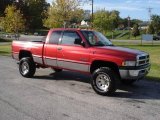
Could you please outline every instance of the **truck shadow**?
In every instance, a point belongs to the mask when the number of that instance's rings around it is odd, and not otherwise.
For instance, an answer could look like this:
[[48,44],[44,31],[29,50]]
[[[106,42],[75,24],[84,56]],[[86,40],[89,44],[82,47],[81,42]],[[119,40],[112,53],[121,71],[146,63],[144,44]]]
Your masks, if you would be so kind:
[[[109,97],[122,98],[140,99],[160,99],[160,84],[159,82],[144,80],[140,80],[142,81],[138,81],[132,85],[127,86],[127,85],[120,84],[119,82],[118,87],[118,88],[115,94]],[[64,72],[56,73],[52,73],[48,75],[39,76],[35,76],[34,79],[43,80],[50,80],[73,81],[84,82],[82,83],[90,84],[91,75],[83,75],[75,72],[67,71],[62,71]]]
[[55,72],[51,73],[48,75],[38,76],[34,76],[35,79],[46,80],[56,80],[71,81],[77,81],[86,83],[90,83],[90,75],[83,75],[79,73],[75,72],[67,71],[64,71],[60,72]]

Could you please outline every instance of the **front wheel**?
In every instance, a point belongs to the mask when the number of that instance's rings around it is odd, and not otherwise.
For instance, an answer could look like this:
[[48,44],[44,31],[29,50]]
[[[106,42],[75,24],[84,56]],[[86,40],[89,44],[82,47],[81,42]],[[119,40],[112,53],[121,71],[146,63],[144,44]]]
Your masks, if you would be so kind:
[[95,70],[94,74],[93,72],[91,83],[92,87],[96,93],[100,94],[101,95],[109,95],[113,94],[116,90],[116,80],[114,76],[116,76],[114,72],[109,68],[100,68],[96,70]]
[[20,74],[24,77],[31,78],[29,77],[33,77],[34,73],[35,75],[36,67],[34,62],[31,58],[27,57],[26,58],[22,58],[20,61],[19,66],[19,70]]

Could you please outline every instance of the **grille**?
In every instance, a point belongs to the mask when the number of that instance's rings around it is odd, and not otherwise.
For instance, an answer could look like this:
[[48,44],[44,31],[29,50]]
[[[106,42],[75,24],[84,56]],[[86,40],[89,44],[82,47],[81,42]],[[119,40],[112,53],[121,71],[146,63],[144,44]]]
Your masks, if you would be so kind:
[[137,66],[141,66],[144,65],[149,64],[150,60],[149,62],[149,55],[147,54],[141,54],[143,55],[138,55],[137,58]]

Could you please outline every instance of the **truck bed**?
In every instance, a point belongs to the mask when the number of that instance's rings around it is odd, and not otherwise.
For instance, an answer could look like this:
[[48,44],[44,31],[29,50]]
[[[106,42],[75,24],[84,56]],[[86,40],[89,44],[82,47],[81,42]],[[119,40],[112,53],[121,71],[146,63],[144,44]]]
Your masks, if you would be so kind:
[[42,54],[43,56],[43,50],[44,42],[42,41],[34,41],[30,42],[26,41],[13,41],[12,44],[12,57],[17,60],[20,60],[21,54],[22,51],[31,52],[33,57],[34,61],[38,63],[43,63],[43,59]]

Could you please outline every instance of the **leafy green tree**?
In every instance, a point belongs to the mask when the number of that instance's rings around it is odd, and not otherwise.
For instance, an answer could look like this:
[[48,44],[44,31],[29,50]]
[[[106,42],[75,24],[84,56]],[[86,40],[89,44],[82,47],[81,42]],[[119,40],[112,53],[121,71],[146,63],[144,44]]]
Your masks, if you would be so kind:
[[113,19],[114,17],[113,22],[113,29],[117,28],[119,24],[120,18],[119,13],[120,15],[120,12],[116,10],[114,10],[110,12],[112,17]]
[[93,24],[95,28],[104,32],[105,31],[113,30],[114,28],[118,26],[117,22],[118,24],[119,15],[120,14],[115,11],[113,11],[109,12],[111,11],[101,10],[99,10],[95,12],[94,15],[94,19]]
[[155,33],[154,28],[152,24],[149,24],[148,28],[147,29],[146,33],[150,34],[154,34]]
[[27,23],[26,24],[29,29],[38,29],[43,27],[43,23],[42,20],[46,17],[44,13],[48,9],[49,5],[46,1],[47,0],[25,0],[24,5],[24,7],[20,9],[23,9],[24,16],[26,17],[27,21]]
[[144,21],[136,19],[132,19],[131,21],[130,19],[130,26],[132,27],[136,24],[142,23]]
[[119,23],[119,25],[123,25],[123,28],[127,28],[128,26],[128,22],[130,25],[130,27],[132,27],[136,24],[138,24],[142,22],[141,20],[135,19],[130,19],[130,20],[129,22],[128,18],[120,18]]
[[120,18],[118,28],[122,28],[122,29],[127,27],[128,25],[128,19],[126,18]]
[[45,19],[44,20],[44,26],[48,28],[53,28],[62,27],[65,21],[68,25],[74,23],[75,23],[80,21],[83,16],[83,10],[79,8],[79,4],[80,5],[78,1],[76,0],[56,0],[54,1],[53,1],[51,6],[49,7],[47,12],[46,13],[48,17]]
[[74,15],[74,12],[72,18],[71,16],[70,24],[75,23],[80,23],[84,18],[83,14],[84,16],[84,10],[82,9],[77,9],[75,14],[76,14],[78,15]]
[[26,28],[31,29],[35,29],[42,28],[43,26],[42,18],[43,20],[46,17],[44,13],[44,11],[47,11],[49,5],[50,4],[45,1],[47,0],[0,0],[0,16],[4,17],[5,13],[5,9],[8,5],[12,5],[13,3],[14,7],[15,5],[17,9],[21,11],[22,14],[23,12],[23,15],[27,21],[26,20],[25,26]]
[[25,21],[22,14],[21,13],[19,9],[18,11],[14,5],[10,5],[12,6],[8,6],[5,10],[5,17],[1,18],[0,25],[6,32],[12,32],[16,33],[16,32],[24,30],[25,26]]
[[132,34],[136,39],[136,36],[140,35],[139,26],[140,25],[136,24],[133,26]]
[[155,33],[156,33],[160,32],[160,16],[158,15],[152,15],[151,20],[151,24],[152,24],[155,31]]

